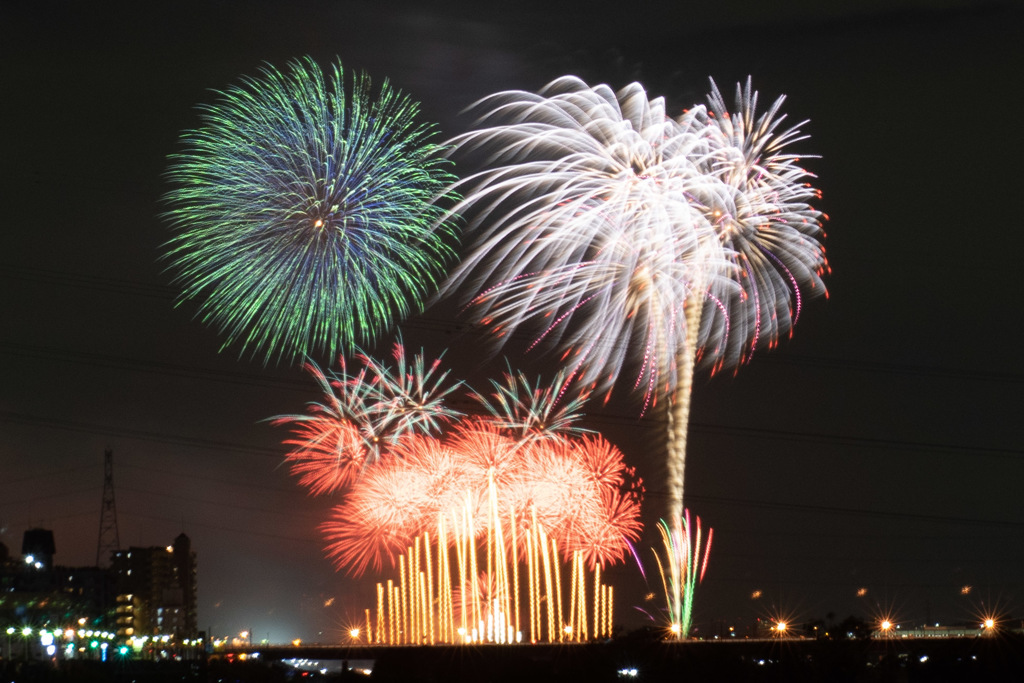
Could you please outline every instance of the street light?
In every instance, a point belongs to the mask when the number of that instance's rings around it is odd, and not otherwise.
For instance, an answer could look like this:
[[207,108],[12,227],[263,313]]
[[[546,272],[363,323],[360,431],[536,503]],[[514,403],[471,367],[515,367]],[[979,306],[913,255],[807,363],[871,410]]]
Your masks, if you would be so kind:
[[32,632],[32,628],[27,626],[20,631],[23,637],[23,658],[26,662],[28,659],[28,639]]

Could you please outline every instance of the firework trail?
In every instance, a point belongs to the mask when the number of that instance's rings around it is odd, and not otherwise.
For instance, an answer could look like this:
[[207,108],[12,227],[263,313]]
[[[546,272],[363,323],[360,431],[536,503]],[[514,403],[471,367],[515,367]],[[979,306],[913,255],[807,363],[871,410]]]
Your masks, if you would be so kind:
[[679,639],[688,637],[692,623],[692,613],[696,588],[704,578],[711,548],[713,530],[709,528],[705,544],[702,550],[702,532],[700,518],[692,525],[689,510],[686,510],[680,524],[670,525],[661,519],[658,527],[661,537],[664,556],[654,552],[664,593],[666,597],[671,632]]
[[448,224],[438,224],[442,211],[435,203],[454,179],[442,148],[432,143],[433,127],[417,123],[418,104],[385,83],[375,91],[365,74],[346,79],[338,62],[326,74],[310,59],[292,62],[285,73],[267,65],[258,77],[245,79],[221,93],[217,103],[200,107],[202,127],[182,133],[182,151],[172,156],[168,176],[175,186],[165,197],[171,208],[166,215],[175,234],[167,244],[167,256],[183,289],[182,301],[200,299],[197,315],[225,335],[224,347],[237,344],[241,351],[289,362],[321,351],[329,357],[366,342],[422,304],[451,255]]

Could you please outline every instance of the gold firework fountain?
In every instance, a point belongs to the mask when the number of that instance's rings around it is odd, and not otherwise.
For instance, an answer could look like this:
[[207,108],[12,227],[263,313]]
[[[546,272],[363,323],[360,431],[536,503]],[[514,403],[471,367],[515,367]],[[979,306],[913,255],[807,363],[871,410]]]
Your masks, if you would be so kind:
[[[574,550],[567,568],[563,566],[557,542],[548,536],[533,514],[524,539],[518,538],[514,509],[502,516],[492,476],[489,483],[487,532],[477,533],[470,495],[448,524],[440,517],[435,535],[421,534],[398,559],[398,578],[377,583],[375,613],[366,612],[371,643],[391,645],[418,645],[488,643],[498,644],[556,642],[582,642],[611,636],[613,617],[613,588],[601,582],[600,564],[588,571],[582,553]],[[568,596],[563,596],[563,574],[568,578]]]

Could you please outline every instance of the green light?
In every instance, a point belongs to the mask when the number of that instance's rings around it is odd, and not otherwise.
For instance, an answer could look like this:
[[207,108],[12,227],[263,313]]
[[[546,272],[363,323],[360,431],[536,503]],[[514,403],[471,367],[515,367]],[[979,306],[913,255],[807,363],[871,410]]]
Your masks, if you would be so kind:
[[182,151],[173,155],[168,175],[175,186],[165,197],[171,208],[165,215],[175,234],[165,247],[186,300],[199,299],[197,317],[221,330],[225,345],[290,362],[316,354],[332,359],[369,341],[421,306],[456,255],[449,242],[455,237],[440,201],[454,180],[444,146],[433,144],[434,126],[417,123],[420,106],[385,82],[375,90],[367,76],[357,74],[346,81],[339,61],[325,74],[311,58],[291,63],[285,73],[267,65],[259,77],[249,78],[223,92],[216,104],[201,106],[202,127],[182,134]]

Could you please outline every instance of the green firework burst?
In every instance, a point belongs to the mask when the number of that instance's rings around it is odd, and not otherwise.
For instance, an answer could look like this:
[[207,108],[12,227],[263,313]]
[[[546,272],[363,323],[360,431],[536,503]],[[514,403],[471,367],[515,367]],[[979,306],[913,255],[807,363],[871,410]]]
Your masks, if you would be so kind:
[[451,222],[436,227],[444,212],[439,206],[454,179],[442,145],[433,144],[434,126],[417,122],[420,106],[385,82],[375,92],[365,73],[346,79],[340,62],[325,74],[311,59],[290,63],[286,73],[266,65],[259,78],[245,78],[222,93],[216,104],[200,106],[202,126],[182,134],[183,151],[172,155],[168,176],[174,187],[165,197],[171,208],[166,215],[174,233],[166,252],[183,292],[180,301],[199,300],[198,317],[217,328],[225,338],[224,346],[239,345],[243,352],[291,361],[320,351],[330,356],[368,342],[423,303],[453,255]]

